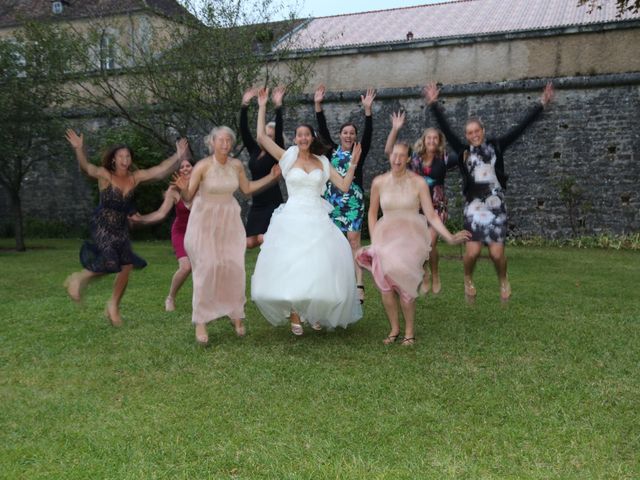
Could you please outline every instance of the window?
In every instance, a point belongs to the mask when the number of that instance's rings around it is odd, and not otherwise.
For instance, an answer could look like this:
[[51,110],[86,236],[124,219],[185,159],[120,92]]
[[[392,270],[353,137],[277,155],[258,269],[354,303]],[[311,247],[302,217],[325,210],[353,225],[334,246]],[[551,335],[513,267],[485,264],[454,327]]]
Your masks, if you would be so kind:
[[52,12],[55,14],[61,14],[63,11],[63,2],[61,1],[53,1],[52,4]]
[[117,67],[116,56],[117,48],[115,31],[109,29],[102,32],[100,39],[99,51],[100,69],[107,70],[115,69]]

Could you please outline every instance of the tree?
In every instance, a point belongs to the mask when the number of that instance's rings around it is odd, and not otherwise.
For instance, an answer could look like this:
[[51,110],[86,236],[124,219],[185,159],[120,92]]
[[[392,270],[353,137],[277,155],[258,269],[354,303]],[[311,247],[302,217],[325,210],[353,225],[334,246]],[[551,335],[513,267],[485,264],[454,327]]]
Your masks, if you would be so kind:
[[239,107],[243,91],[252,85],[284,83],[292,93],[301,91],[310,75],[313,58],[292,60],[282,42],[277,52],[272,51],[272,45],[296,24],[294,20],[269,22],[279,9],[271,0],[203,0],[195,4],[189,4],[190,13],[172,21],[140,23],[132,27],[130,21],[122,28],[111,20],[99,19],[93,20],[89,29],[71,29],[70,44],[74,45],[73,55],[76,71],[90,74],[77,76],[66,86],[71,103],[93,109],[97,114],[125,118],[131,125],[171,147],[176,136],[203,134],[215,125],[228,125],[237,129]]
[[[640,0],[616,0],[616,4],[618,16],[622,16],[625,12],[638,13],[640,10]],[[578,0],[578,6],[588,5],[589,13],[595,9],[602,9],[602,3],[611,0]]]
[[24,181],[40,164],[50,162],[58,147],[57,139],[62,139],[61,118],[52,112],[61,101],[61,77],[67,68],[67,59],[61,35],[56,29],[46,28],[33,24],[16,34],[15,39],[0,39],[0,138],[2,166],[0,170],[0,185],[8,194],[13,218],[16,250],[21,251],[25,250],[21,191]]

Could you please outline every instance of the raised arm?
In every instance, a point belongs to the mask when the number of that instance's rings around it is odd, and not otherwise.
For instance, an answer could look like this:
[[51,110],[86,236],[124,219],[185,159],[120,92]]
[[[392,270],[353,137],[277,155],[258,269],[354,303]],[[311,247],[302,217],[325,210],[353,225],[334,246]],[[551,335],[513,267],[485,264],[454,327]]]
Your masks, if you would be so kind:
[[380,187],[381,177],[379,176],[373,179],[373,181],[371,186],[369,206],[367,220],[368,218],[368,227],[370,236],[372,236],[374,232],[378,220],[380,205]]
[[110,181],[110,173],[103,167],[94,165],[88,161],[84,149],[83,134],[78,135],[73,129],[66,129],[66,138],[74,150],[77,161],[81,170],[86,173],[89,177],[103,180]]
[[324,85],[320,85],[316,90],[314,94],[314,106],[318,128],[318,135],[335,150],[338,146],[332,139],[327,125],[322,106],[326,89]]
[[177,169],[181,160],[188,153],[188,142],[186,138],[182,138],[176,142],[176,153],[169,157],[159,164],[151,168],[138,170],[134,172],[134,178],[137,184],[138,183],[161,180]]
[[525,129],[529,126],[539,117],[542,112],[551,102],[554,96],[554,89],[552,84],[550,81],[545,87],[538,103],[528,111],[525,117],[513,128],[504,135],[498,138],[497,141],[503,151],[508,148],[511,144],[521,136]]
[[348,191],[354,178],[357,166],[360,160],[362,152],[362,148],[360,144],[356,143],[353,148],[350,165],[345,176],[343,178],[332,165],[330,168],[330,172],[329,179],[337,188],[344,192]]
[[391,116],[392,126],[387,138],[384,151],[387,156],[391,155],[393,148],[397,140],[398,134],[404,125],[406,116],[406,114],[403,110],[399,112],[393,112]]
[[279,86],[274,89],[272,96],[272,101],[274,105],[275,111],[275,139],[276,144],[282,148],[284,148],[283,118],[282,111],[283,99],[287,89],[283,86]]
[[361,95],[361,102],[364,108],[365,114],[365,125],[361,141],[362,153],[355,176],[362,175],[361,170],[362,172],[367,155],[371,145],[373,125],[372,122],[372,105],[376,95],[375,89],[369,88],[364,95]]
[[458,244],[470,239],[472,234],[465,230],[460,231],[455,234],[451,234],[445,226],[438,215],[435,211],[432,204],[431,197],[427,184],[419,177],[414,180],[419,189],[419,197],[422,210],[429,223],[444,240],[450,244]]
[[461,139],[453,131],[441,108],[438,103],[439,93],[440,90],[435,82],[430,82],[423,90],[426,102],[435,117],[447,140],[457,153],[461,151],[465,148],[465,145]]
[[244,170],[242,163],[238,159],[233,159],[233,165],[238,173],[239,187],[243,194],[248,195],[254,194],[276,182],[281,173],[280,168],[277,164],[273,166],[269,174],[257,180],[249,181]]
[[134,224],[147,225],[158,223],[164,220],[178,201],[180,195],[175,187],[171,187],[165,194],[163,202],[157,210],[144,215],[136,214],[129,217]]
[[257,95],[257,89],[252,88],[245,91],[243,95],[240,114],[240,133],[243,144],[248,151],[250,155],[255,155],[259,153],[260,147],[252,135],[248,123],[248,107],[253,97]]
[[268,98],[268,89],[264,88],[261,88],[258,93],[258,101],[259,107],[257,124],[258,142],[272,157],[278,161],[284,155],[285,151],[282,147],[279,146],[270,138],[266,134],[265,128],[266,124],[266,106]]

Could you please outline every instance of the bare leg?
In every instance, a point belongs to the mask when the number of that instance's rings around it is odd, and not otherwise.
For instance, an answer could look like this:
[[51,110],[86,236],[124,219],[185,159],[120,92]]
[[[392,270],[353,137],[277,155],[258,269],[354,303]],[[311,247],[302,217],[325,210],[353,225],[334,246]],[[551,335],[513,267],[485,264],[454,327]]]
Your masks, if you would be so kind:
[[392,291],[386,292],[381,292],[382,301],[390,324],[390,331],[387,337],[382,341],[386,345],[395,342],[400,333],[398,300],[396,293]]
[[441,283],[439,273],[439,253],[437,249],[438,235],[434,228],[430,228],[431,240],[431,244],[432,248],[430,253],[429,264],[431,270],[432,284],[432,292],[435,294],[439,294],[441,290]]
[[[364,287],[363,282],[363,273],[361,268],[355,260],[356,253],[359,248],[361,248],[361,233],[362,232],[358,231],[347,232],[347,238],[350,244],[354,261],[354,266],[356,278],[356,285],[359,287]],[[359,298],[361,303],[363,303],[365,297],[364,288],[358,288],[358,292]]]
[[175,311],[175,298],[179,289],[180,289],[190,274],[191,272],[191,265],[188,257],[182,257],[178,259],[179,266],[172,278],[170,289],[169,293],[165,301],[165,311]]
[[415,317],[415,313],[416,307],[415,300],[407,301],[400,299],[400,304],[403,314],[405,322],[405,337],[401,344],[405,346],[412,345],[415,343],[415,333],[414,329]]
[[234,327],[237,336],[240,337],[244,337],[246,333],[245,327],[243,323],[243,319],[242,318],[239,318],[235,319],[231,319],[231,321]]
[[83,292],[90,280],[103,274],[84,269],[78,272],[75,272],[68,276],[64,282],[64,285],[70,298],[74,301],[78,303],[82,301]]
[[473,273],[477,260],[481,254],[482,242],[470,241],[465,244],[465,253],[463,258],[464,270],[464,280],[465,296],[468,302],[474,302],[476,295],[476,290],[473,284]]
[[195,326],[195,333],[196,341],[199,345],[206,346],[209,344],[209,341],[207,329],[207,324],[203,323],[196,323]]
[[303,326],[302,328],[300,317],[298,313],[294,311],[291,311],[290,317],[291,329],[292,333],[297,336],[299,336],[303,334]]
[[126,290],[128,283],[129,275],[133,268],[133,265],[123,265],[121,271],[116,274],[111,297],[107,304],[106,311],[107,315],[113,326],[122,326],[122,317],[121,319],[119,308],[121,300]]
[[511,288],[507,276],[507,260],[506,258],[504,244],[500,243],[491,243],[489,246],[489,254],[494,264],[500,285],[500,295],[501,301],[506,302],[508,301],[511,295]]

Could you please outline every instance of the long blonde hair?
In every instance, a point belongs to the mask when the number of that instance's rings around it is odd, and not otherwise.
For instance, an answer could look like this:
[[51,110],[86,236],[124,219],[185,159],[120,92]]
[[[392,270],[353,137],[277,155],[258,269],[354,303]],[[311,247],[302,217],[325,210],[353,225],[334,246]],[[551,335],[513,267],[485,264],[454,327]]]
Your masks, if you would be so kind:
[[422,158],[426,150],[424,139],[429,132],[435,132],[439,139],[439,143],[437,151],[437,156],[443,157],[446,149],[446,138],[444,134],[440,129],[430,127],[425,129],[423,133],[419,139],[415,143],[413,149],[414,153]]

